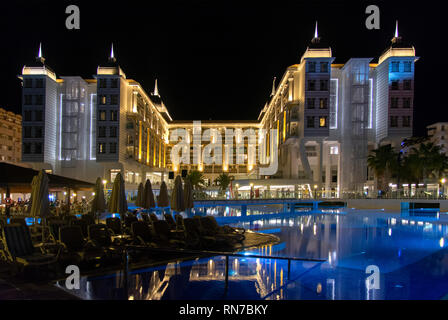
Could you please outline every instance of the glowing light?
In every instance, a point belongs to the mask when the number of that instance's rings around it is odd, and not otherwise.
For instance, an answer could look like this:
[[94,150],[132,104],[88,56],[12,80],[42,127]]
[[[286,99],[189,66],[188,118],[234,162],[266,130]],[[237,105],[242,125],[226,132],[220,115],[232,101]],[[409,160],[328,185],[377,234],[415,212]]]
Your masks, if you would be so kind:
[[398,28],[398,19],[396,22],[396,25],[394,37],[397,38],[399,37]]
[[94,192],[92,192],[92,196],[95,196],[96,193]]
[[38,58],[42,58],[42,49],[41,42],[39,45]]
[[315,26],[314,38],[318,38],[318,25],[317,20]]
[[446,181],[446,178],[443,178],[440,180],[443,185]]
[[443,248],[444,246],[444,238],[442,238],[444,237],[440,238],[439,243],[440,247]]
[[102,180],[102,182],[104,185],[107,184],[107,180]]
[[113,59],[115,58],[114,55],[113,43],[112,42],[111,49],[110,58]]
[[391,236],[392,234],[392,230],[390,227],[388,230],[388,235]]

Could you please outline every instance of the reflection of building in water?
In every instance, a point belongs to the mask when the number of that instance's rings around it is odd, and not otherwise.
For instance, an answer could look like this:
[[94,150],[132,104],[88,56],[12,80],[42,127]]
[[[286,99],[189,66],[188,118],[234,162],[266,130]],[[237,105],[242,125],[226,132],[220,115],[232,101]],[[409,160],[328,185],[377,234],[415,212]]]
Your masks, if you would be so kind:
[[[275,259],[261,259],[234,257],[229,257],[229,281],[250,281],[255,283],[256,290],[261,298],[266,296],[273,291],[283,286],[284,282],[284,272],[282,264]],[[190,273],[190,281],[225,281],[225,257],[215,257],[204,263],[195,263]],[[267,255],[268,252],[272,252],[272,245],[267,245],[251,251],[251,253],[258,255]],[[276,298],[283,298],[283,290],[280,290]]]

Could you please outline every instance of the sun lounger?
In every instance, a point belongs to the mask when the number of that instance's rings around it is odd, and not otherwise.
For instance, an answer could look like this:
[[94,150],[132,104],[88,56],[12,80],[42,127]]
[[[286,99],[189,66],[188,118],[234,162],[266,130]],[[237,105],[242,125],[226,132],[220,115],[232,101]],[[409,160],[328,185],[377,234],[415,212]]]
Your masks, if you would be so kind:
[[184,236],[183,232],[172,231],[170,230],[167,222],[163,220],[153,221],[153,227],[154,241],[158,244],[164,246],[170,246],[181,247],[185,246],[185,241],[181,240],[185,237]]
[[3,252],[2,254],[9,262],[16,263],[24,267],[29,266],[46,266],[54,264],[58,261],[59,253],[55,254],[48,253],[43,245],[39,248],[37,248],[33,245],[29,228],[21,225],[14,224],[10,225],[4,226],[2,230],[3,238]]
[[167,213],[165,213],[164,216],[165,220],[167,223],[170,230],[176,230],[177,228],[176,222],[171,214]]
[[64,249],[63,254],[67,259],[71,260],[75,260],[76,263],[86,262],[87,263],[99,263],[104,256],[104,251],[102,248],[95,246],[95,244],[85,239],[80,226],[73,225],[71,226],[65,226],[60,229],[59,241],[63,246]]
[[131,234],[133,239],[133,243],[136,245],[150,246],[153,247],[155,246],[151,229],[145,222],[141,221],[137,221],[132,223],[131,228]]

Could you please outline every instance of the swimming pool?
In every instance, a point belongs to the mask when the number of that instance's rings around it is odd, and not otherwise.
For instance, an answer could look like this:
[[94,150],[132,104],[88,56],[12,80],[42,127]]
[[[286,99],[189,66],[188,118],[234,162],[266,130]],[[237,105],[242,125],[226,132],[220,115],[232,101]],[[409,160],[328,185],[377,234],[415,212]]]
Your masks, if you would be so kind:
[[[325,262],[292,261],[288,278],[288,262],[284,260],[243,257],[229,257],[229,287],[225,288],[225,257],[221,256],[169,264],[154,268],[132,271],[128,277],[127,288],[124,284],[124,274],[120,272],[98,277],[82,277],[80,290],[69,290],[80,297],[87,299],[359,299],[443,299],[448,293],[448,256],[446,248],[448,244],[448,222],[444,214],[436,218],[418,218],[391,212],[347,209],[342,211],[314,212],[303,212],[281,218],[265,215],[233,224],[261,232],[271,233],[280,237],[281,243],[246,251],[246,253],[276,257],[289,257],[321,259]],[[377,266],[379,270],[379,289],[366,289],[366,278],[371,274],[366,272],[366,268],[371,265]]]

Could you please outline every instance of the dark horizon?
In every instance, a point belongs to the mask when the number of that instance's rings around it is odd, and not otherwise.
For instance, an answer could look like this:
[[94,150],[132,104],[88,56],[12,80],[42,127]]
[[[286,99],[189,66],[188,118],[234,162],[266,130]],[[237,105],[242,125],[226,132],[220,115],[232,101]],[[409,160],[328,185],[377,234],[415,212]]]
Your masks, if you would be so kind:
[[[0,107],[17,113],[21,113],[21,86],[18,77],[24,64],[33,63],[40,41],[46,62],[56,73],[58,77],[78,75],[84,78],[91,78],[99,64],[106,63],[112,41],[116,57],[126,76],[139,82],[148,93],[152,91],[157,77],[160,94],[174,120],[256,120],[271,91],[273,76],[279,81],[288,66],[298,63],[313,35],[315,21],[318,20],[319,34],[331,47],[336,63],[345,63],[350,57],[371,57],[373,63],[389,45],[395,28],[395,21],[399,20],[399,32],[403,39],[413,45],[420,60],[416,63],[414,135],[425,135],[425,127],[431,123],[448,120],[447,114],[438,104],[440,100],[437,92],[442,92],[440,49],[435,46],[438,35],[432,30],[443,30],[443,20],[438,20],[426,14],[427,10],[401,1],[392,3],[382,2],[317,1],[313,2],[281,3],[269,6],[257,4],[222,3],[201,1],[186,3],[174,2],[169,4],[151,3],[137,4],[117,9],[110,2],[20,1],[0,5],[3,15],[0,63],[3,74],[0,81],[4,91],[0,99]],[[65,8],[70,4],[78,4],[81,14],[81,30],[67,30],[65,26]],[[381,30],[367,30],[365,26],[365,8],[372,3],[380,7]],[[431,7],[432,14],[441,10]]]

